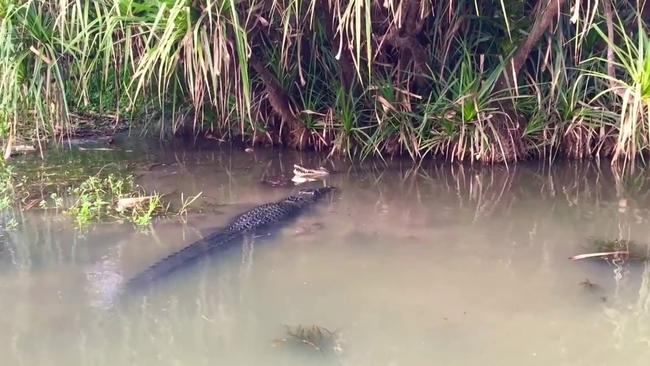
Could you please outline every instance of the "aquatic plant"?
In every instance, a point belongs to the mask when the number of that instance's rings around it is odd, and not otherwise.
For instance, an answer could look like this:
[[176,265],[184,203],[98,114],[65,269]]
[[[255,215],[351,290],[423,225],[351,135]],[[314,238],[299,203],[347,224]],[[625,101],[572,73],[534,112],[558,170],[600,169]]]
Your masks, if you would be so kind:
[[166,213],[166,208],[162,203],[160,195],[156,194],[149,196],[145,195],[139,187],[134,184],[133,176],[118,177],[110,173],[107,177],[91,176],[79,186],[72,189],[72,193],[75,198],[74,202],[66,211],[73,216],[79,226],[86,226],[91,223],[110,217],[120,219],[126,219],[139,226],[146,226],[150,224],[154,216]]
[[573,256],[571,259],[576,260],[596,258],[601,259],[613,259],[625,262],[630,261],[646,261],[650,259],[650,253],[647,246],[641,245],[631,240],[619,239],[590,238],[588,241],[591,251],[592,252]]
[[428,156],[487,162],[513,161],[533,156],[549,158],[562,155],[578,158],[606,155],[625,162],[648,150],[649,88],[648,28],[649,2],[588,2],[557,0],[464,0],[460,1],[402,0],[219,1],[153,0],[84,2],[80,1],[2,0],[0,4],[0,135],[8,157],[13,141],[71,135],[87,114],[91,123],[107,125],[106,121],[142,120],[142,129],[170,133],[205,133],[215,137],[309,148],[360,157],[406,154],[417,161]]
[[18,226],[19,225],[17,220],[16,219],[12,217],[7,220],[4,225],[6,231],[10,231],[15,230]]
[[194,196],[190,196],[186,198],[184,193],[181,191],[180,202],[180,207],[175,214],[180,218],[182,222],[187,222],[187,216],[191,205],[197,201],[202,194],[202,192],[200,192]]
[[134,171],[141,162],[138,155],[134,158],[132,154],[124,154],[117,149],[113,151],[50,151],[43,161],[33,156],[10,162],[0,160],[0,210],[14,206],[24,210],[36,208],[47,210],[59,210],[71,215],[79,227],[85,227],[92,223],[104,220],[125,220],[142,227],[148,226],[156,217],[174,215],[186,222],[188,213],[202,193],[187,198],[184,193],[180,192],[180,207],[174,210],[170,209],[169,203],[163,200],[163,195],[157,193],[149,194],[135,182]]
[[4,163],[0,163],[0,210],[8,208],[11,204],[13,200],[13,184],[14,176],[13,169],[11,166]]

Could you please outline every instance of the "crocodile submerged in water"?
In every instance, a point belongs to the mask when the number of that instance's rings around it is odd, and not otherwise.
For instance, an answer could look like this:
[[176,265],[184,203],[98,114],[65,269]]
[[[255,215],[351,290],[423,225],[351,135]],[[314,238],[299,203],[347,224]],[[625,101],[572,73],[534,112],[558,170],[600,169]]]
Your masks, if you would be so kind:
[[303,189],[296,194],[279,201],[260,205],[234,218],[226,228],[210,235],[164,258],[148,268],[143,272],[131,279],[126,286],[130,288],[145,285],[178,269],[201,257],[214,249],[221,248],[248,233],[253,233],[260,230],[268,229],[275,224],[285,221],[295,216],[306,208],[336,189],[332,187],[322,187],[313,189]]

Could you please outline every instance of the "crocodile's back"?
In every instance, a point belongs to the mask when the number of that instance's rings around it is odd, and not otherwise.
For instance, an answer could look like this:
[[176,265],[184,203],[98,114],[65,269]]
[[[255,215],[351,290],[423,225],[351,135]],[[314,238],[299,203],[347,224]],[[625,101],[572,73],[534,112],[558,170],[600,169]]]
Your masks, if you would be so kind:
[[145,284],[170,273],[205,255],[214,249],[223,247],[242,237],[245,233],[268,228],[274,224],[288,219],[294,216],[307,206],[315,202],[333,188],[325,187],[309,191],[314,193],[304,193],[294,196],[290,196],[281,201],[263,204],[235,217],[226,228],[194,243],[162,259],[129,281],[128,286]]
[[258,206],[234,218],[228,226],[227,231],[232,232],[249,231],[263,228],[270,224],[292,217],[299,211],[302,206],[290,201],[280,201],[282,202],[269,203]]

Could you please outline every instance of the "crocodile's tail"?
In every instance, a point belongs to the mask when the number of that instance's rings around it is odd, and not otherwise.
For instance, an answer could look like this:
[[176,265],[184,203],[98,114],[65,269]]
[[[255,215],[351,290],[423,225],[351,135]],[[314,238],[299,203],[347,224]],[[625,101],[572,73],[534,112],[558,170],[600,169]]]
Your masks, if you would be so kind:
[[222,247],[241,236],[241,233],[224,231],[213,234],[202,239],[160,260],[156,263],[149,267],[143,272],[137,275],[127,282],[125,288],[132,289],[148,285],[154,280],[165,276],[171,273],[178,268],[185,265],[194,260],[198,259],[211,250]]

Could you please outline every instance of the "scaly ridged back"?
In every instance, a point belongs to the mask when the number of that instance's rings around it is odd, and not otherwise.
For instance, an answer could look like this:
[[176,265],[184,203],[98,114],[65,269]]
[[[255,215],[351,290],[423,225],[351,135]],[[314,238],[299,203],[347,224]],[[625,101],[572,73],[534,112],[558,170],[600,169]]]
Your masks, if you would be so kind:
[[244,233],[264,228],[269,225],[285,220],[294,216],[303,208],[317,201],[326,193],[334,188],[328,187],[311,190],[306,190],[297,195],[288,197],[281,201],[260,205],[234,218],[226,228],[194,243],[162,259],[131,280],[127,285],[129,287],[146,284],[158,278],[168,274],[202,256],[216,248],[222,247],[236,239],[242,237]]
[[281,202],[265,204],[252,209],[249,211],[236,217],[227,228],[228,232],[250,231],[281,220],[290,216],[298,211],[302,207],[292,202],[283,201]]

